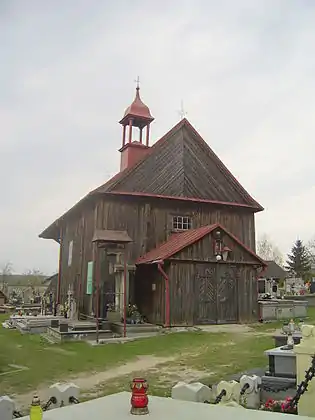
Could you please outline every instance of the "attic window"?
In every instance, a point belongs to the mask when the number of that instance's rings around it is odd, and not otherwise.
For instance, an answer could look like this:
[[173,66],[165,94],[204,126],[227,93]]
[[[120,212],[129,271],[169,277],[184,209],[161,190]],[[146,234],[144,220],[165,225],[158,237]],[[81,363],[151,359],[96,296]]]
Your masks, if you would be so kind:
[[183,230],[187,230],[191,229],[192,224],[191,219],[189,216],[173,216],[173,220],[172,225],[173,230],[179,231]]

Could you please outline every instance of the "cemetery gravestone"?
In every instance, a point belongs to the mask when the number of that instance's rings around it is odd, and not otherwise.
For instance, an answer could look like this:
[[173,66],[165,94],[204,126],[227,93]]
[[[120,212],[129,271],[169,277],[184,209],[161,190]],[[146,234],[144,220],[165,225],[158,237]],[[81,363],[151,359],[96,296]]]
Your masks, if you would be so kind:
[[60,322],[59,327],[59,331],[62,333],[67,333],[68,331],[68,324],[64,322]]
[[293,350],[286,350],[279,348],[275,348],[270,350],[265,351],[265,355],[269,356],[269,375],[272,376],[290,378],[296,378],[296,359],[295,354]]

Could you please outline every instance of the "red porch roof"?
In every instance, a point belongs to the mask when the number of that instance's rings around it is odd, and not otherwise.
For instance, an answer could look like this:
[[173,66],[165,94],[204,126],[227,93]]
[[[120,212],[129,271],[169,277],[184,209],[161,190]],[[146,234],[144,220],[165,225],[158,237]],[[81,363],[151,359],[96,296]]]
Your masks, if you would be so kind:
[[225,232],[229,236],[244,249],[260,262],[263,266],[267,265],[265,261],[258,256],[258,255],[245,245],[235,236],[224,228],[221,224],[217,223],[216,224],[204,226],[199,228],[195,229],[188,230],[180,233],[175,233],[165,242],[138,259],[136,262],[136,265],[153,263],[155,261],[163,261],[168,259],[185,248],[192,245],[197,242],[205,236],[213,231],[218,228]]

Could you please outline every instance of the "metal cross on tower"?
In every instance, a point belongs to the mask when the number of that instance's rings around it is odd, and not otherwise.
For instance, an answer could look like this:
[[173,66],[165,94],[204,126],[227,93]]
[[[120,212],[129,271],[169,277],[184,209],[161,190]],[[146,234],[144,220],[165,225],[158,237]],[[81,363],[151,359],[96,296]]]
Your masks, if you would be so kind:
[[181,108],[178,112],[179,115],[181,120],[185,118],[187,116],[187,112],[185,111],[184,106],[183,99],[181,102]]
[[135,81],[134,81],[136,84],[136,88],[139,89],[140,89],[140,80],[139,75]]

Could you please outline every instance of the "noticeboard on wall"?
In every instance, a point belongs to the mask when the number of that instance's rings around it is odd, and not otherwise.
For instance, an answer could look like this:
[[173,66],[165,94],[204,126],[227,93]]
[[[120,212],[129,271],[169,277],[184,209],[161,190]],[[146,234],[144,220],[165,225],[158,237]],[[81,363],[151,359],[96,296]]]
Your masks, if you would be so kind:
[[86,289],[86,293],[87,295],[91,295],[92,294],[93,286],[93,261],[89,261],[87,267],[87,278]]

